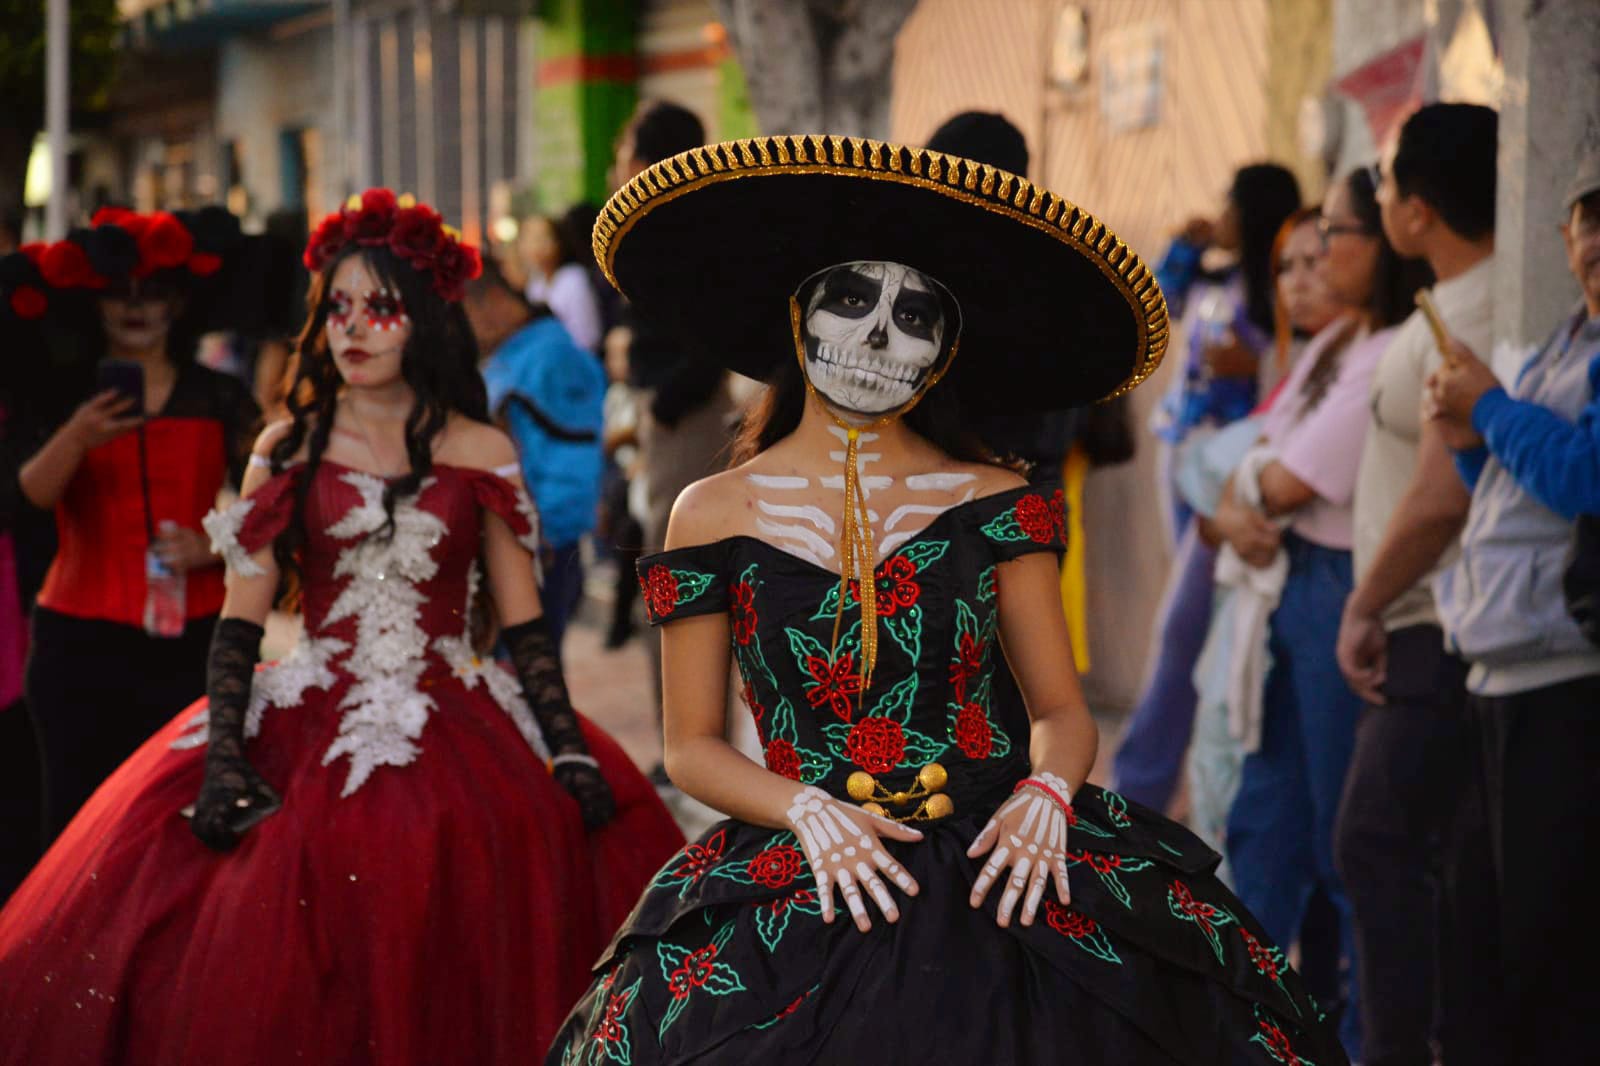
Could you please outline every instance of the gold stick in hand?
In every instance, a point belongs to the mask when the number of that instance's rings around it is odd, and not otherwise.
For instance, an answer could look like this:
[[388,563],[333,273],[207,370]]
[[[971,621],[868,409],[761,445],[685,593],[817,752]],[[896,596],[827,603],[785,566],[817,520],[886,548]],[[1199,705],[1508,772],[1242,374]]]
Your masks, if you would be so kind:
[[1430,289],[1423,287],[1416,292],[1415,301],[1427,321],[1444,362],[1448,365],[1454,365],[1454,358],[1451,343],[1451,338],[1432,298]]

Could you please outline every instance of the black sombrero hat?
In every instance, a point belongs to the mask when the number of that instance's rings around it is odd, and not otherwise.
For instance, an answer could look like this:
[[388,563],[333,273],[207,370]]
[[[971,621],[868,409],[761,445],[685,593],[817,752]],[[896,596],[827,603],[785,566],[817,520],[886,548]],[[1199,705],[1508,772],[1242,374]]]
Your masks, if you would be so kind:
[[1088,212],[1016,175],[954,156],[852,137],[810,135],[749,139],[695,148],[646,169],[609,199],[593,230],[593,252],[608,277],[645,318],[675,332],[689,350],[748,376],[764,380],[795,353],[787,302],[802,282],[829,266],[851,261],[887,260],[915,267],[947,286],[962,309],[961,349],[948,374],[971,411],[1062,408],[1126,392],[1149,376],[1160,363],[1168,341],[1167,307],[1152,273],[1133,251]]

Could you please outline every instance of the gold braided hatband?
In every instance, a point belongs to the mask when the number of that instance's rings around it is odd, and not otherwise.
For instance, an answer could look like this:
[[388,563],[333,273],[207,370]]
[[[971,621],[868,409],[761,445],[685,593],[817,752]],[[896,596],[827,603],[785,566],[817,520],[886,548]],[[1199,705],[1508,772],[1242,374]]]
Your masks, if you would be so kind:
[[1136,323],[1138,350],[1131,374],[1110,396],[1125,393],[1149,377],[1161,363],[1170,337],[1167,306],[1152,272],[1133,251],[1092,214],[1021,177],[996,168],[936,152],[862,138],[827,135],[799,135],[738,140],[695,148],[648,167],[613,195],[602,210],[593,230],[593,254],[614,286],[614,257],[618,241],[649,211],[695,189],[720,182],[763,175],[813,173],[877,180],[919,187],[970,204],[1034,228],[1073,248],[1109,279],[1128,303]]

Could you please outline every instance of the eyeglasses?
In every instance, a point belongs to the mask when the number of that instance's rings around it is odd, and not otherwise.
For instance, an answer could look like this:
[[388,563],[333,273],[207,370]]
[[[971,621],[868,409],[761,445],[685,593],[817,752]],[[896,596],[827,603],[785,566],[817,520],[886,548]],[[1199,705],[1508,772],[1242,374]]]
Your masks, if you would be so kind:
[[1368,227],[1355,223],[1336,223],[1325,217],[1317,219],[1316,230],[1325,248],[1332,237],[1339,235],[1346,235],[1372,237],[1376,234]]

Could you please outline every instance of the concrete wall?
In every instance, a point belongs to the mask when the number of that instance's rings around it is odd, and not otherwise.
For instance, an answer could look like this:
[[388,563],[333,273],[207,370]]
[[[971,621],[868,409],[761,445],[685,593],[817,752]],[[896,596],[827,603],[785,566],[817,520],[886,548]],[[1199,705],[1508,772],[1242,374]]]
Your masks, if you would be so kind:
[[[224,42],[219,50],[214,139],[220,144],[235,143],[242,181],[249,195],[252,220],[258,221],[284,204],[280,136],[285,129],[317,129],[330,140],[335,119],[332,97],[333,32],[326,26],[278,41],[269,37],[235,37]],[[324,167],[320,201],[306,205],[313,210],[329,211],[342,199],[331,167]]]

